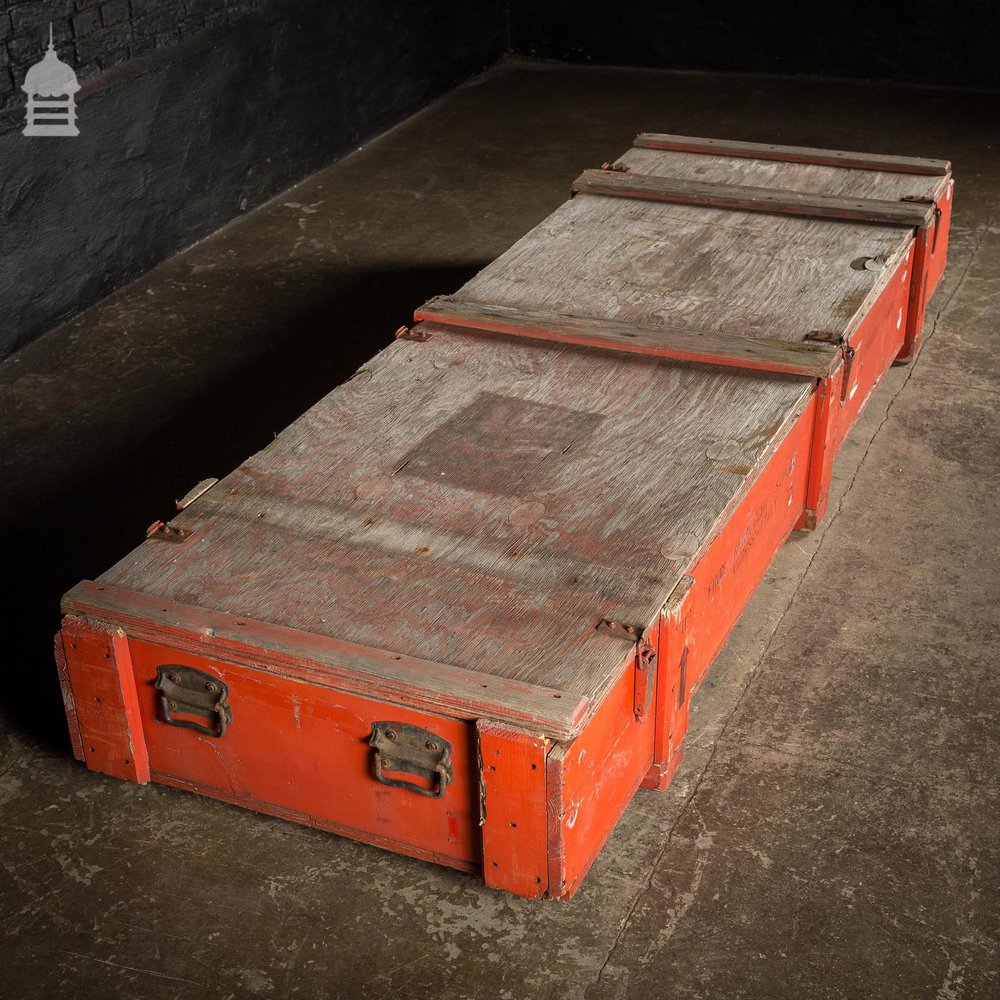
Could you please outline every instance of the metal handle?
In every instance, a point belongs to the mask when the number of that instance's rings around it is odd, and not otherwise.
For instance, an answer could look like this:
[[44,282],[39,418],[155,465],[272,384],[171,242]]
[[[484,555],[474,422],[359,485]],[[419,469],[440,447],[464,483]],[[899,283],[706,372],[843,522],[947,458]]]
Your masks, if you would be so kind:
[[450,776],[443,765],[438,765],[435,769],[434,774],[437,778],[436,787],[428,789],[411,782],[389,778],[384,775],[383,768],[391,770],[402,770],[398,762],[392,759],[386,758],[376,749],[375,754],[375,773],[377,780],[388,786],[413,791],[425,796],[433,798],[441,798],[450,780]]
[[[215,676],[191,667],[176,665],[162,665],[157,668],[156,689],[160,691],[163,721],[172,726],[191,729],[214,738],[222,738],[233,719],[232,707],[228,704],[228,686]],[[187,719],[177,718],[175,713],[201,716],[215,724],[206,725]]]
[[[454,777],[451,759],[451,744],[433,732],[413,725],[388,721],[373,722],[369,743],[374,753],[374,771],[376,780],[387,786],[412,791],[430,798],[441,798]],[[432,782],[432,787],[428,789],[411,782],[390,778],[385,775],[386,770],[408,773],[423,777]]]

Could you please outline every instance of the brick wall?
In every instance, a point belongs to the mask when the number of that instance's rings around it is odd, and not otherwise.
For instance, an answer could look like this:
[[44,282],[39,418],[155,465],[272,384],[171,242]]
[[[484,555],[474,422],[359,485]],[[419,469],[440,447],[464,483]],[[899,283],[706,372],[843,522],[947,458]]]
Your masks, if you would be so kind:
[[74,68],[81,83],[154,49],[166,48],[203,30],[227,23],[233,23],[245,14],[263,8],[266,0],[85,0],[15,0],[0,15],[0,110],[16,107],[24,103],[26,95],[20,90],[26,70],[43,55],[48,39],[48,24],[52,23],[55,45],[60,58]]

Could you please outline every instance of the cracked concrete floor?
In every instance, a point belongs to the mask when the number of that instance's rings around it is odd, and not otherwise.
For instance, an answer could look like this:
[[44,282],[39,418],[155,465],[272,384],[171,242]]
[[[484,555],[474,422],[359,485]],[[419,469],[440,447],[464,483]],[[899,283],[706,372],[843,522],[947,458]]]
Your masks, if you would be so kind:
[[[0,514],[8,583],[8,662],[0,692],[1,997],[424,997],[428,998],[795,997],[996,997],[999,935],[997,539],[992,513],[1000,445],[996,340],[1000,230],[992,216],[999,188],[1000,96],[873,85],[555,67],[509,62],[163,266],[0,365],[3,441]],[[949,270],[929,312],[929,341],[915,366],[893,370],[838,459],[830,515],[816,534],[794,536],[784,548],[696,699],[685,764],[667,793],[639,792],[576,898],[568,904],[527,902],[486,890],[473,878],[164,788],[132,786],[86,772],[69,754],[49,649],[61,591],[120,558],[195,480],[227,471],[383,346],[417,303],[454,288],[560,203],[578,170],[617,155],[636,131],[653,130],[952,158],[958,183]]]

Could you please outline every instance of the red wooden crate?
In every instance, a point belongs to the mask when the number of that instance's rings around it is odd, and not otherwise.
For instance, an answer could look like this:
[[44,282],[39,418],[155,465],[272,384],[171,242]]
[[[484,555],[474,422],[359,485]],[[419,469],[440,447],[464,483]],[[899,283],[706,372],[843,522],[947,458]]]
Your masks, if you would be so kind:
[[481,872],[486,883],[524,896],[572,896],[637,787],[665,788],[680,759],[691,697],[786,536],[822,518],[834,455],[891,363],[916,356],[926,301],[944,267],[953,185],[947,162],[644,134],[620,161],[579,177],[573,198],[453,296],[430,301],[393,344],[224,480],[206,482],[179,503],[179,514],[106,574],[67,593],[56,651],[74,750],[93,769],[138,782],[159,781],[464,870]]

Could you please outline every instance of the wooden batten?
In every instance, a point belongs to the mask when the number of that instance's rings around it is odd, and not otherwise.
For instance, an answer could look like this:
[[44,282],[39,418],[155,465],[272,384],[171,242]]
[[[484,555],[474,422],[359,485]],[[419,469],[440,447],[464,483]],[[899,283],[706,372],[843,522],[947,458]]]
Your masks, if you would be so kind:
[[610,320],[540,311],[525,311],[502,306],[440,296],[429,301],[414,313],[415,320],[471,331],[480,331],[643,354],[684,361],[816,378],[828,377],[839,366],[841,356],[839,348],[830,344],[743,338],[676,328],[646,326]]
[[633,142],[634,147],[671,151],[778,161],[931,176],[948,176],[951,172],[951,162],[944,160],[863,153],[805,147],[779,145],[654,133],[640,133]]
[[717,208],[907,227],[928,227],[934,219],[935,209],[931,203],[902,201],[895,202],[872,199],[810,194],[784,190],[703,182],[659,176],[607,170],[587,170],[572,184],[573,193],[642,199]]

